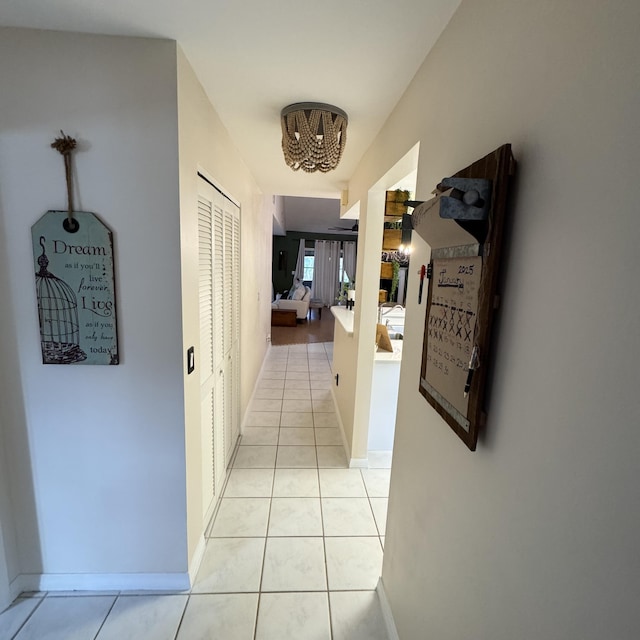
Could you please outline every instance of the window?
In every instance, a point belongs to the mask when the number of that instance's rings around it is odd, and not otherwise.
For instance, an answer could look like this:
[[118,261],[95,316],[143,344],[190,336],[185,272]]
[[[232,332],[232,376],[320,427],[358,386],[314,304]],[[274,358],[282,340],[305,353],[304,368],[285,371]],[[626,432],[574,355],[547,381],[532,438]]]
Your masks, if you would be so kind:
[[305,249],[303,280],[305,282],[310,282],[313,280],[314,266],[314,262],[315,258],[314,253],[314,249]]
[[339,268],[339,280],[340,284],[345,283],[349,284],[349,279],[343,265],[343,253],[341,249],[341,254]]
[[[303,280],[305,284],[309,283],[310,284],[313,280],[315,261],[314,248],[306,248],[305,251],[304,263]],[[349,279],[343,265],[343,260],[342,249],[340,253],[339,271],[338,275],[339,283],[349,283]]]

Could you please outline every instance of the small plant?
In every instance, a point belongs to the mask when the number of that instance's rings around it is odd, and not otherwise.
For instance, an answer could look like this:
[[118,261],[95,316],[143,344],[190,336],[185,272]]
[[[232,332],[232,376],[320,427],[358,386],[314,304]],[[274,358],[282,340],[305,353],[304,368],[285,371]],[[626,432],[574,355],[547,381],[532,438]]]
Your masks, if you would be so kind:
[[346,302],[347,298],[347,291],[348,291],[350,287],[349,283],[342,283],[337,299],[340,303],[342,303]]
[[394,299],[395,294],[397,290],[399,282],[399,276],[400,264],[397,260],[393,260],[392,263],[393,270],[391,287],[390,296],[390,300]]
[[395,202],[400,202],[402,203],[409,199],[411,195],[410,191],[406,190],[396,189],[395,192]]

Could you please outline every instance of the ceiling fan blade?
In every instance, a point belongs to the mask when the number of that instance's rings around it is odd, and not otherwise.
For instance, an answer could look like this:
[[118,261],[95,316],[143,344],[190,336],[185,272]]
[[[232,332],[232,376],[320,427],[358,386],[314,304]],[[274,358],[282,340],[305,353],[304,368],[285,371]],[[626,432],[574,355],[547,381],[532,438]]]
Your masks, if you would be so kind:
[[358,233],[358,224],[357,222],[351,227],[330,227],[327,229],[332,230]]

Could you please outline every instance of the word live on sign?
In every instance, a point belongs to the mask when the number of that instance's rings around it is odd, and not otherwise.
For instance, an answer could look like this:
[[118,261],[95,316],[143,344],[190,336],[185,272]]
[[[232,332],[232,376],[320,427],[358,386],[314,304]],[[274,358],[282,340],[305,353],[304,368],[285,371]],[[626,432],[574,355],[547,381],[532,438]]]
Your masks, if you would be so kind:
[[112,232],[91,212],[73,212],[74,225],[64,225],[68,216],[67,212],[49,211],[32,226],[32,239],[35,265],[36,288],[43,364],[119,364],[117,335]]

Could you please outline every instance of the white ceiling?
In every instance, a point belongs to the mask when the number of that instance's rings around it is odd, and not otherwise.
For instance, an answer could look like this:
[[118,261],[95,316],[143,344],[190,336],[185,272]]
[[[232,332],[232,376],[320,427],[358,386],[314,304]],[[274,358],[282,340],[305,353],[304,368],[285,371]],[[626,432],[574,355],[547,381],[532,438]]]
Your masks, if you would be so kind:
[[[193,66],[212,103],[264,194],[338,198],[358,163],[459,4],[460,0],[277,0],[81,0],[1,0],[0,5],[0,25],[118,35],[157,37],[177,40]],[[337,105],[348,113],[347,145],[339,168],[327,174],[295,172],[285,165],[281,150],[280,110],[289,103],[313,100]]]
[[339,234],[350,233],[356,220],[340,219],[340,201],[336,199],[316,198],[288,196],[283,199],[283,215],[287,231],[300,231],[324,234]]

